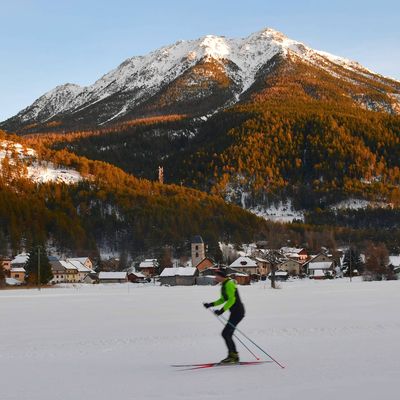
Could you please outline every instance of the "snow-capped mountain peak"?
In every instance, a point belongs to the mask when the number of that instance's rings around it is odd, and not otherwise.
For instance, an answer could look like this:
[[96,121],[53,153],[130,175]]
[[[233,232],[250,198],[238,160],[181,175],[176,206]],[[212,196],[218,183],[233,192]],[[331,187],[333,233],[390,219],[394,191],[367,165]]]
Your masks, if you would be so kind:
[[[96,115],[94,124],[102,124],[123,116],[143,104],[197,64],[203,61],[211,61],[220,65],[220,68],[233,84],[228,104],[238,101],[243,93],[252,86],[260,69],[279,53],[282,57],[292,56],[337,76],[336,66],[355,72],[368,75],[379,80],[380,76],[372,73],[356,62],[321,51],[315,50],[298,41],[290,39],[282,33],[272,28],[266,28],[243,38],[232,39],[221,36],[207,35],[195,40],[181,40],[171,45],[162,47],[144,56],[135,56],[124,61],[118,67],[104,75],[90,86],[84,87],[72,84],[58,86],[41,97],[10,120],[16,125],[27,124],[34,122],[44,122],[65,115],[74,115],[79,120],[85,119],[86,110],[91,109],[90,115]],[[192,78],[191,85],[196,84],[196,78]]]

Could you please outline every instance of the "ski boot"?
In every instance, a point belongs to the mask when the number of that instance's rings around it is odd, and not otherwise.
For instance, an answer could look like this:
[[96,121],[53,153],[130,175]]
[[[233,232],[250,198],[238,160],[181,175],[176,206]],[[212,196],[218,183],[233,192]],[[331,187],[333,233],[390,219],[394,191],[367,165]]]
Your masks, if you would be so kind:
[[239,356],[237,352],[229,352],[227,357],[225,359],[221,360],[219,364],[234,364],[239,363]]

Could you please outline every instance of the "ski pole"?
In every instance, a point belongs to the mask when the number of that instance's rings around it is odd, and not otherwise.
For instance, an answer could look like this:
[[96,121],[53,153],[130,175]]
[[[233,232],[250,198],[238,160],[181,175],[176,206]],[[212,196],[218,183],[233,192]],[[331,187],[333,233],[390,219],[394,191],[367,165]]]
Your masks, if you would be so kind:
[[225,317],[221,316],[220,316],[222,320],[223,320],[233,327],[255,346],[265,354],[273,361],[282,368],[286,368],[282,365],[276,360],[271,356],[263,349],[256,343],[245,334],[228,320]]
[[[250,350],[242,340],[234,333],[233,335],[248,351],[254,356],[256,360],[260,360],[260,358]],[[217,316],[216,314],[216,316],[221,323],[222,324],[224,325],[224,323],[220,318],[220,316]],[[211,309],[210,311],[215,315],[213,311]]]

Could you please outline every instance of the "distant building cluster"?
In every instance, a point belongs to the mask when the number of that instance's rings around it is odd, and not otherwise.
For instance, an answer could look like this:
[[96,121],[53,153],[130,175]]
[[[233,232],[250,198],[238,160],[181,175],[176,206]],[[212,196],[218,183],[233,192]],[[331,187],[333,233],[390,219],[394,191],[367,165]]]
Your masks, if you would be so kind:
[[[64,260],[60,260],[58,257],[52,256],[48,256],[53,275],[53,279],[49,282],[50,284],[63,283],[80,283],[93,281],[95,273],[92,262],[89,257],[68,258]],[[6,276],[6,282],[10,285],[17,285],[25,283],[27,274],[25,267],[29,257],[28,253],[22,253],[12,258],[3,258],[1,262]]]
[[[344,251],[338,252],[334,256],[326,249],[317,254],[309,254],[305,248],[285,247],[278,249],[269,249],[266,242],[261,242],[248,245],[244,251],[235,251],[236,256],[232,262],[222,266],[207,255],[207,248],[201,236],[197,235],[191,240],[191,258],[173,267],[161,268],[157,259],[153,258],[146,259],[123,271],[106,271],[96,272],[92,262],[89,257],[68,258],[62,260],[50,255],[49,260],[53,275],[50,284],[69,283],[121,283],[130,282],[137,283],[154,282],[158,281],[162,285],[170,286],[181,285],[214,285],[216,270],[222,267],[226,268],[228,275],[236,280],[238,284],[247,285],[255,281],[271,279],[278,280],[285,280],[289,277],[295,277],[315,279],[326,279],[341,278],[348,273],[344,260],[345,256]],[[22,253],[12,258],[0,258],[5,274],[7,283],[11,285],[17,285],[25,283],[26,279],[25,265],[28,260],[28,253]],[[389,265],[396,275],[400,276],[400,256],[389,256]],[[351,272],[353,276],[359,275],[359,271],[354,267]],[[360,262],[365,263],[365,257],[361,254]]]

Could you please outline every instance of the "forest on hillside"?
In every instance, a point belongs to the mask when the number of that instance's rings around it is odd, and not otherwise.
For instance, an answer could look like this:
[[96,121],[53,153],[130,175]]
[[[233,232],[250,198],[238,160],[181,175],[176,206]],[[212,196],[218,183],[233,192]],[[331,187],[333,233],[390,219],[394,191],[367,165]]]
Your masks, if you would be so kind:
[[243,191],[250,206],[267,204],[277,198],[293,198],[297,208],[310,210],[325,207],[350,196],[389,203],[396,207],[400,205],[400,116],[389,107],[391,93],[399,89],[399,84],[390,80],[348,70],[330,62],[329,67],[336,75],[292,57],[286,58],[276,55],[258,72],[255,82],[242,96],[238,104],[221,109],[211,117],[197,118],[192,115],[175,113],[138,118],[115,123],[109,126],[78,131],[55,130],[24,136],[31,144],[57,150],[66,150],[90,159],[108,162],[135,176],[152,180],[156,180],[158,166],[163,166],[166,182],[187,186],[218,195],[240,205]]

